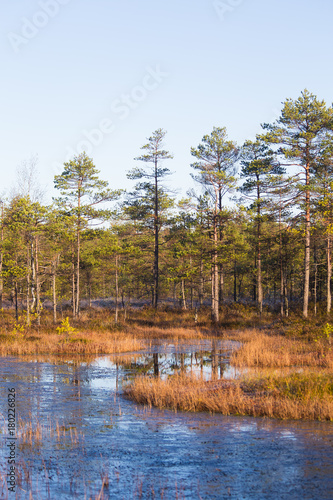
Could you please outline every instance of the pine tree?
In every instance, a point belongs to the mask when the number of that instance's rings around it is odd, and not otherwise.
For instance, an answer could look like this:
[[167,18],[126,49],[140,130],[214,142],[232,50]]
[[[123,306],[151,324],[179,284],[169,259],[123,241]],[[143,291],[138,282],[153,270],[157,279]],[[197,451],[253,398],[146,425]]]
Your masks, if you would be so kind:
[[297,100],[287,99],[284,103],[280,118],[273,124],[264,124],[263,126],[267,133],[263,138],[269,143],[281,145],[278,151],[285,162],[285,166],[297,166],[304,175],[304,184],[298,183],[299,194],[302,195],[305,225],[305,248],[304,273],[303,316],[308,318],[310,271],[310,245],[311,223],[310,203],[311,197],[311,178],[319,159],[325,135],[332,122],[333,114],[333,109],[326,107],[325,101],[319,101],[316,96],[310,93],[305,89]]
[[81,233],[90,221],[95,220],[103,221],[110,216],[110,210],[95,208],[102,203],[115,199],[120,195],[120,191],[113,191],[108,188],[108,182],[99,179],[99,172],[93,163],[93,160],[84,152],[64,164],[65,168],[62,174],[55,176],[54,182],[55,186],[60,192],[62,197],[57,200],[59,204],[65,212],[75,216],[76,224],[76,242],[75,255],[73,274],[73,282],[75,285],[73,292],[73,312],[76,318],[79,314],[80,288],[80,262],[81,240]]
[[324,141],[324,145],[319,162],[316,169],[316,174],[314,180],[314,212],[318,225],[322,226],[323,231],[326,242],[326,259],[327,269],[326,282],[327,314],[331,313],[331,285],[332,269],[331,256],[332,250],[333,218],[333,138],[329,132]]
[[162,180],[171,173],[169,169],[161,166],[161,162],[167,159],[172,159],[173,157],[169,152],[163,149],[163,143],[166,133],[162,128],[155,131],[148,139],[148,141],[141,149],[146,153],[134,159],[149,164],[146,168],[134,168],[128,174],[129,179],[139,180],[144,179],[144,181],[136,184],[135,190],[130,196],[125,206],[127,206],[127,214],[133,219],[144,221],[153,228],[154,240],[153,288],[152,301],[153,307],[157,308],[159,297],[159,250],[160,240],[159,236],[163,221],[162,215],[164,211],[171,207],[173,203],[162,184]]
[[227,140],[227,133],[225,128],[215,128],[214,126],[212,133],[203,137],[202,142],[197,148],[191,148],[191,154],[198,160],[191,165],[198,173],[191,176],[202,185],[211,202],[209,208],[212,224],[212,295],[212,319],[215,324],[219,321],[219,298],[222,290],[221,281],[223,278],[223,270],[221,264],[219,273],[218,251],[219,241],[221,243],[223,236],[223,197],[234,188],[236,184],[235,173],[235,164],[238,158],[238,149],[235,143]]
[[250,141],[246,141],[242,148],[241,154],[242,158],[241,178],[246,178],[239,190],[245,195],[245,197],[252,201],[251,207],[255,212],[256,240],[256,245],[257,289],[256,298],[260,316],[262,313],[263,301],[262,278],[262,251],[261,247],[262,229],[262,225],[265,219],[265,213],[268,207],[268,198],[271,193],[274,186],[272,179],[273,176],[284,174],[284,169],[275,161],[273,153],[263,141],[258,138],[255,142]]

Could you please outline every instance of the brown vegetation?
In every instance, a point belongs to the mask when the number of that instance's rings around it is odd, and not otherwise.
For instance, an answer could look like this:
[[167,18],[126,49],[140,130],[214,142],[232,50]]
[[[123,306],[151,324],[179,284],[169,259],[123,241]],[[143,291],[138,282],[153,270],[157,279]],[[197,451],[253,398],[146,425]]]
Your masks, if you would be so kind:
[[329,343],[319,342],[304,342],[304,340],[287,338],[279,335],[272,335],[253,331],[250,339],[241,346],[239,350],[235,351],[232,356],[231,361],[232,365],[239,367],[290,367],[295,366],[302,367],[306,366],[313,367],[321,367],[333,369],[333,352]]
[[[145,377],[139,377],[124,391],[130,398],[141,404],[184,411],[206,411],[220,413],[227,415],[239,415],[262,416],[284,419],[290,419],[333,420],[333,391],[332,382],[326,381],[322,393],[314,391],[317,381],[315,373],[308,373],[297,378],[294,382],[294,391],[286,392],[291,376],[277,376],[273,378],[269,377],[256,382],[252,380],[206,382],[193,376],[184,374],[173,376],[166,380],[156,379]],[[329,375],[322,375],[325,380]]]
[[[54,325],[50,314],[44,311],[43,326],[27,325],[24,316],[19,317],[19,322],[15,321],[10,311],[2,311],[0,319],[0,356],[39,354],[106,354],[127,352],[140,350],[149,345],[149,341],[157,339],[161,340],[172,339],[176,341],[194,341],[208,336],[209,332],[202,332],[195,324],[192,317],[192,327],[177,326],[177,314],[173,315],[169,313],[170,321],[167,322],[168,313],[163,310],[157,315],[150,309],[137,311],[134,319],[115,325],[113,312],[107,309],[82,311],[79,320],[66,317]],[[182,319],[179,323],[190,324],[190,313],[178,316]]]
[[2,356],[36,354],[91,354],[118,353],[138,350],[143,348],[144,344],[142,340],[137,339],[133,333],[115,329],[110,320],[107,326],[105,322],[105,313],[102,316],[98,327],[98,313],[94,313],[90,318],[85,318],[81,323],[70,320],[66,317],[55,326],[52,322],[51,317],[45,314],[43,326],[27,325],[24,318],[20,317],[18,322],[14,321],[10,312],[6,311],[1,314],[0,355]]
[[102,354],[128,352],[142,349],[144,345],[142,341],[138,340],[132,335],[120,332],[112,333],[102,333],[93,331],[89,333],[84,333],[68,338],[56,334],[42,333],[37,333],[31,336],[17,335],[0,335],[0,355],[3,356],[32,354],[41,354],[45,353],[52,354]]
[[127,396],[141,404],[184,411],[205,411],[239,415],[264,416],[285,419],[302,419],[333,420],[333,353],[329,337],[324,335],[311,341],[307,338],[288,338],[284,336],[252,329],[240,332],[232,331],[224,334],[224,338],[231,338],[244,343],[231,355],[231,365],[237,369],[239,377],[233,380],[205,381],[190,374],[183,373],[161,380],[157,378],[137,377],[126,389]]

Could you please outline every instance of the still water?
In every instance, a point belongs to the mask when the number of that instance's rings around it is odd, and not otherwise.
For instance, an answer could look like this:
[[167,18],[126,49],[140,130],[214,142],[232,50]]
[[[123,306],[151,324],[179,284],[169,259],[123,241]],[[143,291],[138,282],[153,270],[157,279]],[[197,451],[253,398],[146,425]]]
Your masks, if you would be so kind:
[[[122,396],[122,387],[136,373],[158,374],[163,377],[178,370],[191,370],[206,379],[232,376],[232,371],[228,365],[229,352],[237,346],[229,342],[212,343],[205,341],[187,345],[153,345],[146,352],[114,356],[84,357],[45,357],[5,358],[0,360],[0,409],[2,422],[0,440],[0,498],[19,499],[123,499],[142,498],[185,499],[273,499],[303,498],[308,499],[333,499],[333,434],[332,423],[286,421],[241,417],[227,417],[219,415],[177,413],[139,407]],[[18,425],[16,449],[16,493],[7,492],[6,479],[7,388],[15,388]]]

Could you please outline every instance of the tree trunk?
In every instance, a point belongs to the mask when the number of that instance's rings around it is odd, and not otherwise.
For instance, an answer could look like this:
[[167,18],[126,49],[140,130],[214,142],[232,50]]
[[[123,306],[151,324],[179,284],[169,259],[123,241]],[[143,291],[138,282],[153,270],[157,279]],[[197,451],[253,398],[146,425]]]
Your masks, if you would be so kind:
[[213,224],[213,241],[212,264],[212,319],[213,323],[218,323],[219,319],[219,288],[218,257],[217,253],[218,237],[216,215],[215,214]]
[[234,268],[233,279],[234,277],[233,290],[234,301],[236,304],[237,300],[237,263],[235,258],[234,263]]
[[259,314],[261,317],[263,305],[263,299],[262,280],[261,261],[261,257],[260,240],[258,243],[258,265],[257,272],[258,292],[258,308]]
[[284,288],[283,292],[284,298],[284,302],[285,316],[288,317],[289,315],[289,304],[288,300],[287,283],[287,273],[288,272],[284,271]]
[[15,295],[15,314],[16,322],[18,322],[19,315],[18,312],[18,288],[16,280],[14,285]]
[[238,283],[238,297],[239,299],[242,295],[242,286],[243,278],[244,278],[243,276],[239,276]]
[[75,275],[75,253],[74,246],[73,244],[72,253],[72,301],[73,317],[76,317],[76,302]]
[[316,244],[314,247],[314,265],[315,269],[314,276],[314,314],[316,317],[317,313],[317,292],[318,274],[317,253],[316,248]]
[[[193,279],[191,275],[190,284],[190,308],[192,311],[193,307]],[[190,267],[192,270],[192,256],[190,256]],[[185,303],[186,305],[186,302]]]
[[259,181],[257,187],[257,215],[258,219],[257,224],[257,245],[258,243],[257,252],[257,296],[258,310],[260,317],[262,313],[263,301],[262,279],[261,258],[261,219],[260,192]]
[[224,285],[224,271],[223,266],[224,265],[220,264],[219,277],[219,304],[221,305],[223,301]]
[[282,263],[280,263],[280,314],[282,318],[284,315],[284,275],[282,265]]
[[27,245],[27,287],[26,300],[27,302],[26,307],[27,315],[26,322],[27,320],[27,325],[30,326],[30,270],[31,262],[30,258],[29,245]]
[[201,255],[200,264],[200,272],[199,291],[199,307],[202,307],[203,303],[204,287],[203,267],[203,259]]
[[3,279],[2,275],[3,265],[3,245],[4,233],[3,224],[4,206],[2,201],[1,206],[1,240],[0,259],[0,308],[2,311],[3,305]]
[[327,236],[327,314],[330,314],[331,308],[331,281],[332,274],[331,253],[331,239],[329,233]]
[[[219,216],[217,224],[218,224],[218,237],[220,248],[222,247],[223,235],[222,220],[221,216],[222,208],[222,193],[221,189],[222,187],[220,183],[218,183],[218,212]],[[218,293],[218,297],[219,305],[221,305],[223,300],[224,286],[224,272],[223,265],[221,262],[218,267],[219,267],[219,271],[218,286],[219,288]],[[221,173],[221,165],[219,161],[218,168],[219,173]]]
[[326,301],[327,300],[326,310],[327,314],[330,314],[332,305],[331,284],[332,272],[331,251],[331,235],[327,233],[326,248],[327,270],[327,281],[326,285],[327,295]]
[[52,263],[52,286],[53,306],[53,323],[56,324],[57,318],[57,308],[56,289],[56,271],[57,263],[55,258]]
[[118,255],[116,255],[115,264],[116,264],[115,275],[115,290],[116,294],[115,312],[115,322],[117,325],[118,321],[118,299],[119,295],[118,276]]
[[79,317],[79,309],[80,303],[79,305],[80,297],[80,222],[78,223],[77,236],[77,249],[76,270],[76,300],[75,313],[75,317]]
[[154,218],[154,267],[153,271],[154,287],[154,294],[153,305],[155,309],[157,308],[159,295],[159,231],[158,208],[158,187],[157,164],[157,160],[155,157],[155,195]]
[[124,302],[124,322],[126,322],[127,318],[127,303]]
[[186,304],[185,287],[185,281],[183,278],[181,281],[181,285],[182,301],[182,309],[185,310],[187,309]]
[[317,280],[318,268],[316,263],[315,266],[315,270],[314,287],[314,314],[316,317],[317,313]]
[[310,175],[310,166],[308,163],[305,170],[306,176],[306,194],[305,203],[306,207],[305,228],[305,248],[304,271],[304,283],[303,306],[303,315],[306,319],[308,316],[309,290],[310,270],[310,193],[309,189]]
[[36,276],[36,316],[37,314],[36,321],[37,325],[40,326],[41,305],[40,289],[39,268],[39,247],[38,236],[36,236],[35,243],[35,256]]
[[36,283],[36,272],[35,253],[34,248],[33,239],[31,239],[31,253],[30,257],[31,261],[31,294],[32,298],[31,311],[34,311],[36,308],[36,287],[35,289]]
[[282,318],[284,315],[284,275],[283,268],[282,247],[282,238],[281,217],[281,200],[280,198],[279,217],[279,252],[280,274],[280,313]]

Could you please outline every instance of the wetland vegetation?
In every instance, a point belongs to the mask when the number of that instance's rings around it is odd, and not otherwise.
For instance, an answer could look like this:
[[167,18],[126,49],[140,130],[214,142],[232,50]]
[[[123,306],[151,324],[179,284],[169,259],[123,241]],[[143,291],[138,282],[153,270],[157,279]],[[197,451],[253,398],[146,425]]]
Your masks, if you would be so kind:
[[[287,419],[333,420],[333,354],[331,340],[331,327],[324,317],[312,323],[294,315],[282,321],[276,321],[270,312],[264,312],[258,323],[256,308],[229,306],[218,327],[211,324],[209,308],[204,308],[196,312],[159,308],[127,309],[126,317],[116,324],[108,308],[82,311],[80,320],[66,317],[58,326],[54,325],[50,314],[44,313],[45,322],[43,326],[18,327],[10,311],[2,311],[2,333],[0,337],[0,351],[3,356],[39,355],[93,355],[139,352],[149,349],[153,344],[163,346],[193,344],[208,341],[213,345],[206,355],[206,362],[212,367],[208,375],[203,369],[204,364],[201,358],[201,371],[194,369],[193,360],[180,359],[174,370],[162,370],[159,366],[158,353],[150,362],[151,370],[137,370],[125,389],[126,396],[141,404],[176,410],[217,412],[228,415],[240,415],[263,416]],[[216,342],[233,341],[233,347],[226,361],[222,352],[216,350]],[[230,368],[227,378],[223,375],[226,365]]]

